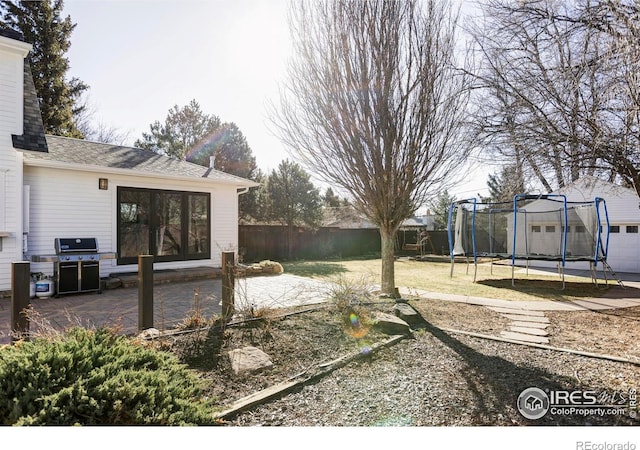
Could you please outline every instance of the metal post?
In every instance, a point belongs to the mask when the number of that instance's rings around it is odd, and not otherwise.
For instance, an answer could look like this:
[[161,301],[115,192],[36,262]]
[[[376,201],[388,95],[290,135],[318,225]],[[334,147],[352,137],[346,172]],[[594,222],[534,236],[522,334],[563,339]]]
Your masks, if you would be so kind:
[[234,312],[235,275],[234,270],[235,266],[234,257],[234,252],[222,252],[222,315],[225,322],[229,320]]
[[12,263],[11,267],[12,305],[11,322],[12,340],[15,341],[27,338],[29,330],[29,320],[24,311],[29,308],[30,302],[30,262],[26,261]]
[[138,260],[138,327],[140,331],[154,326],[153,313],[154,284],[153,275],[153,255],[139,255]]

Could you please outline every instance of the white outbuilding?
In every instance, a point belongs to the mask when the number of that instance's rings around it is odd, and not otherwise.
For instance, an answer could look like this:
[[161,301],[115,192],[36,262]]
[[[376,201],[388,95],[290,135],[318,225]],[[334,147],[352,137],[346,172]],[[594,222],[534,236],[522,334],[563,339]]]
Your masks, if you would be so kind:
[[[575,202],[592,201],[597,197],[604,199],[606,206],[610,227],[607,262],[616,273],[640,273],[640,199],[634,190],[627,188],[589,176],[586,176],[558,190],[553,194],[564,194],[569,202]],[[588,262],[568,262],[566,268],[588,269]]]

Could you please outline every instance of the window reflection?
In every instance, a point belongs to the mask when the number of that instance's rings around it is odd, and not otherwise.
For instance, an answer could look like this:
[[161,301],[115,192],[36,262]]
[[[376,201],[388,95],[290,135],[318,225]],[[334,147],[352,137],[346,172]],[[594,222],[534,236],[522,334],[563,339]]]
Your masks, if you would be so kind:
[[156,255],[156,261],[167,261],[210,258],[210,193],[201,193],[142,189],[138,188],[118,187],[118,264],[136,264],[138,255],[147,254]]

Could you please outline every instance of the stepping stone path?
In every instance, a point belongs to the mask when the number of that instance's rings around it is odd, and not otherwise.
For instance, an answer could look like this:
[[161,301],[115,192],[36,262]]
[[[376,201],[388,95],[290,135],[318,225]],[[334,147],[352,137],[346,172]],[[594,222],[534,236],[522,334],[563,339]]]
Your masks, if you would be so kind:
[[500,307],[494,307],[488,306],[488,308],[511,320],[509,329],[501,332],[501,337],[526,343],[549,344],[548,333],[546,329],[550,323],[549,319],[544,316],[544,312],[540,311],[527,310],[522,308]]

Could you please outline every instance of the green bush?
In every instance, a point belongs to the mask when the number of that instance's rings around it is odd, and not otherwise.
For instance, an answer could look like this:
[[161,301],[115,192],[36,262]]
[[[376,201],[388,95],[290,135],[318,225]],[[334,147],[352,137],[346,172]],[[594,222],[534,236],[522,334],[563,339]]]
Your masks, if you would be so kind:
[[210,404],[202,398],[202,388],[196,375],[169,353],[147,348],[107,329],[89,330],[82,328],[72,328],[63,335],[53,339],[36,338],[31,342],[24,342],[0,349],[0,422],[9,425],[121,425],[132,424],[187,425],[209,424],[213,422]]

